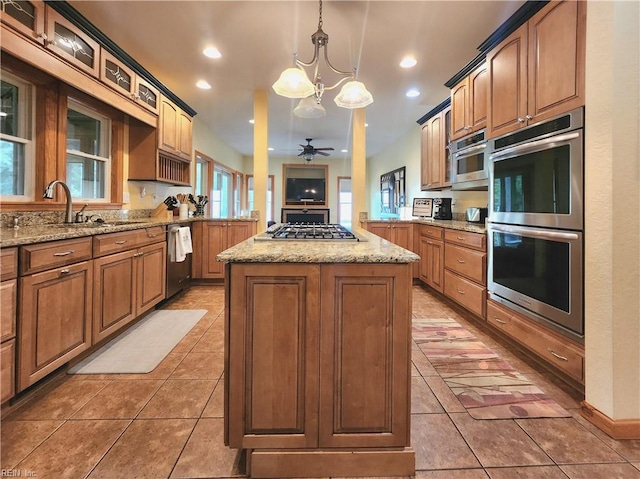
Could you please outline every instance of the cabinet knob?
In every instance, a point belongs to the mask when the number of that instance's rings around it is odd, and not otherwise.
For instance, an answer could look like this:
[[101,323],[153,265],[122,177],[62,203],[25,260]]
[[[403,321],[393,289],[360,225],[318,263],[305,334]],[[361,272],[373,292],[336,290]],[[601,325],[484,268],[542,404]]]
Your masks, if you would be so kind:
[[518,122],[523,123],[525,122],[525,119],[524,118],[520,118],[520,116],[517,120]]
[[526,120],[531,120],[534,118],[530,115],[527,115],[525,116]]
[[466,293],[464,291],[459,289],[460,288],[457,288],[457,292],[460,294],[464,294],[463,295]]

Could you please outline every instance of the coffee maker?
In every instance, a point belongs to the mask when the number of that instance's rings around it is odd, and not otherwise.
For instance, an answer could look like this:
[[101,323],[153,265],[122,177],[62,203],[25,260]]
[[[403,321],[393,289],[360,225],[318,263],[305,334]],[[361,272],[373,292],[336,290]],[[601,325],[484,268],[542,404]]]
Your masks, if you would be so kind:
[[445,220],[452,220],[452,198],[434,198],[433,201],[434,210],[433,217],[434,219]]

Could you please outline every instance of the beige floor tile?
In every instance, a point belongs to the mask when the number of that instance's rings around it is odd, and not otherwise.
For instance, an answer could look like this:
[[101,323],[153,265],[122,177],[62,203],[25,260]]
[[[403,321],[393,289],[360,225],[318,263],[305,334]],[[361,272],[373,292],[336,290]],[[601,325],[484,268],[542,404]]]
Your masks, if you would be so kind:
[[0,460],[0,466],[2,470],[7,470],[12,469],[57,429],[63,424],[63,421],[4,421],[0,426],[1,437]]
[[73,416],[73,419],[123,419],[127,418],[132,419],[136,417],[162,384],[164,380],[114,380],[106,386]]
[[213,417],[220,418],[224,417],[224,380],[221,378],[218,382],[201,416],[211,418]]
[[221,377],[224,367],[224,358],[223,353],[203,353],[189,352],[171,375],[170,379],[213,379],[217,380]]
[[617,440],[612,438],[607,434],[599,429],[585,418],[582,416],[580,411],[574,411],[573,416],[580,424],[595,435],[606,444],[627,460],[633,462],[633,461],[640,462],[640,440]]
[[130,422],[126,420],[111,420],[77,421],[71,420],[64,423],[59,429],[22,461],[18,464],[17,469],[23,471],[23,477],[29,470],[39,478],[76,479],[86,477],[94,466],[102,458]]
[[428,376],[423,379],[425,379],[429,387],[436,397],[446,412],[454,413],[455,412],[466,412],[466,410],[440,376]]
[[70,381],[65,378],[62,383],[46,393],[33,399],[7,417],[6,420],[33,420],[68,419],[88,402],[101,390],[112,381],[108,380],[84,381]]
[[486,470],[491,479],[567,479],[566,476],[558,466],[534,466],[532,467],[517,467],[495,468],[489,468]]
[[416,455],[416,470],[449,469],[480,468],[479,463],[450,419],[447,414],[411,414],[411,443]]
[[170,478],[183,478],[187,479],[218,477],[227,477],[242,474],[243,462],[240,457],[239,451],[225,447],[223,439],[223,419],[213,418],[202,418],[198,422],[177,463]]
[[515,420],[535,442],[558,464],[595,463],[622,462],[623,458],[594,435],[572,418],[554,418],[550,419],[521,419]]
[[426,356],[425,356],[423,351],[419,349],[412,351],[412,360],[413,364],[422,376],[438,376],[437,372]]
[[631,463],[634,467],[640,471],[640,461],[635,461]]
[[443,413],[444,411],[439,402],[425,381],[423,377],[412,377],[411,388],[411,413]]
[[224,353],[224,334],[216,329],[212,329],[210,328],[200,339],[193,348],[190,352],[213,352]]
[[201,332],[188,332],[172,350],[173,353],[186,353],[190,352],[200,339],[204,333]]
[[640,479],[640,471],[635,468],[629,463],[623,463],[619,464],[587,464],[565,465],[559,466],[570,479]]
[[463,469],[461,470],[453,470],[431,471],[417,471],[414,479],[490,479],[483,469]]
[[164,383],[140,413],[138,418],[199,418],[214,389],[216,382],[215,380],[173,380],[169,379]]
[[168,477],[197,421],[192,419],[134,420],[121,437],[100,462],[90,475],[88,479],[155,479]]
[[466,413],[453,413],[450,417],[484,468],[485,467],[526,466],[537,465],[548,465],[553,463],[550,459],[513,420],[476,420]]

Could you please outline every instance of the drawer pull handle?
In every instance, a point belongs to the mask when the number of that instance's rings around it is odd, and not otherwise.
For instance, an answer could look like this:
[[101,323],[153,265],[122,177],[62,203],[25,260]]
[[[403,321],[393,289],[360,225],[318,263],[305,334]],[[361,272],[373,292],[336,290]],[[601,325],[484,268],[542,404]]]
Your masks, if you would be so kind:
[[70,270],[65,268],[65,269],[60,270],[60,274],[63,275],[69,274],[70,272]]
[[118,241],[115,241],[115,244],[118,245],[122,245],[128,242],[126,241],[128,240],[122,240]]
[[507,321],[502,320],[494,316],[494,319],[497,323],[502,324],[507,324]]
[[465,264],[466,262],[466,261],[459,259],[457,259],[457,262],[461,264]]
[[464,237],[457,236],[457,240],[464,241],[467,239]]
[[68,256],[69,255],[74,253],[74,250],[68,250],[70,251],[60,252],[53,253],[53,256],[58,257]]
[[457,288],[457,292],[460,294],[465,294],[465,293],[464,291],[459,289],[460,288]]
[[548,351],[555,357],[563,361],[568,361],[568,358],[565,357],[554,352],[552,349],[548,348]]

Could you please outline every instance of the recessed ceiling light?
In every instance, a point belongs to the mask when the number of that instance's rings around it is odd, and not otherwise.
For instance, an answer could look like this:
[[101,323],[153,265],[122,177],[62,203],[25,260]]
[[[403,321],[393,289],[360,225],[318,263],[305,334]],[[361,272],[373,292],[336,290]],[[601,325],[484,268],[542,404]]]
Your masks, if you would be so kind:
[[410,88],[406,93],[405,95],[410,98],[412,98],[416,97],[420,95],[420,91],[416,88]]
[[365,123],[365,127],[368,127],[369,126],[368,123]]
[[217,48],[213,47],[209,46],[211,47],[208,47],[203,50],[203,54],[208,57],[218,59],[216,58],[221,58],[221,54],[219,50]]
[[207,90],[212,88],[210,84],[205,80],[199,80],[196,84],[196,85],[198,88]]
[[342,149],[341,151],[342,153],[346,153],[349,151],[346,149]]
[[249,123],[254,124],[255,122],[255,120],[254,119],[250,119],[249,122]]
[[409,55],[404,57],[400,63],[401,68],[410,68],[416,65],[417,64],[417,60],[413,56]]
[[272,147],[268,147],[268,151],[274,151],[274,148]]

